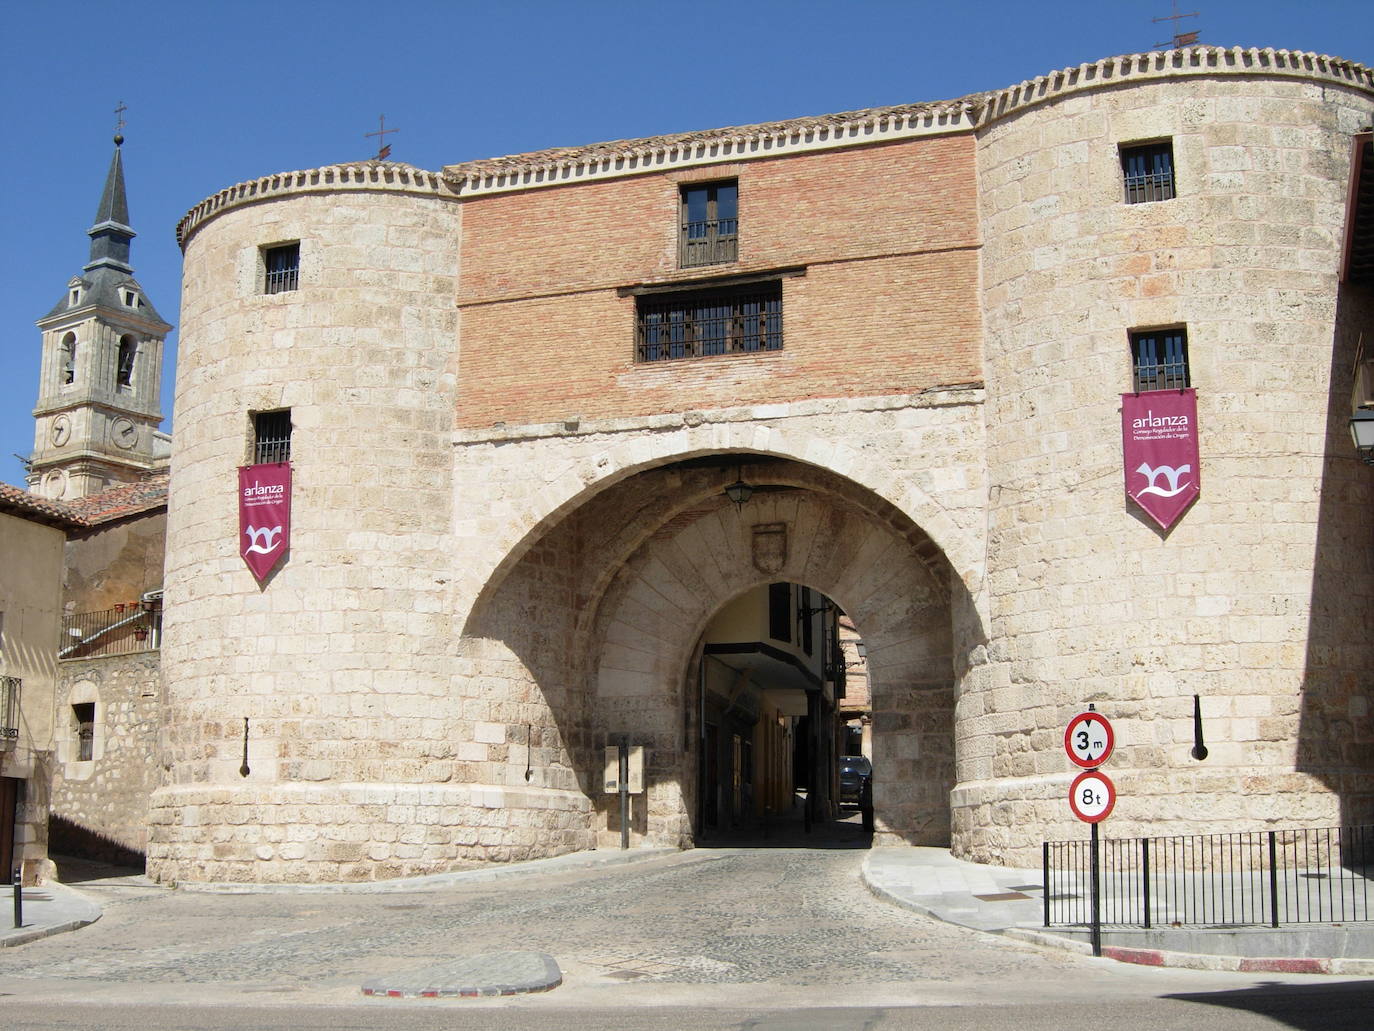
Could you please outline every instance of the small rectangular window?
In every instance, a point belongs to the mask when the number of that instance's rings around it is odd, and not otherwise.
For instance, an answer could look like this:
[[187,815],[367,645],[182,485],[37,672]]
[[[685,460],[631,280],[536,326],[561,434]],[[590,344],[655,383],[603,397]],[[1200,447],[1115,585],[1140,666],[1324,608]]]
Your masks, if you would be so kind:
[[291,457],[291,436],[292,430],[290,409],[255,413],[254,418],[254,447],[253,464],[262,464],[288,462]]
[[264,293],[273,294],[296,290],[298,285],[300,257],[298,242],[265,248],[263,254],[265,276],[264,283]]
[[684,185],[680,192],[681,227],[680,232],[680,268],[735,262],[738,256],[738,184],[736,179],[713,183]]
[[95,714],[95,703],[72,703],[73,720],[75,724],[78,748],[77,753],[77,761],[89,761],[93,759],[93,749]]
[[772,282],[734,289],[687,293],[641,295],[637,303],[637,361],[644,362],[779,350],[783,347],[781,282]]
[[1119,150],[1124,181],[1124,202],[1131,204],[1167,200],[1175,197],[1174,167],[1171,141],[1144,144],[1122,145]]
[[792,587],[791,583],[770,583],[768,596],[769,614],[769,635],[771,639],[789,644],[792,639],[791,629],[792,607]]
[[1190,386],[1186,330],[1181,328],[1130,332],[1134,388],[1137,393],[1156,390],[1181,389]]

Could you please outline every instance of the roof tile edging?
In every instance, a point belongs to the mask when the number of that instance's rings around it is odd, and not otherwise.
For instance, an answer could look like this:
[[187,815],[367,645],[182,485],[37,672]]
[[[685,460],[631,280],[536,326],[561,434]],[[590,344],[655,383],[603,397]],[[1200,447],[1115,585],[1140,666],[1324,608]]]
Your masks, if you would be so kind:
[[448,165],[442,173],[458,194],[494,193],[645,173],[668,167],[680,167],[759,158],[974,129],[983,97],[979,94],[953,101],[870,109],[861,111],[575,147]]
[[1078,91],[1123,83],[1179,77],[1224,74],[1257,74],[1313,77],[1374,92],[1374,70],[1351,60],[1311,52],[1264,48],[1198,46],[1189,48],[1124,55],[1064,68],[985,95],[986,101],[978,128],[984,127],[1015,112]]
[[374,161],[331,165],[318,168],[270,174],[225,188],[191,208],[176,226],[177,243],[184,248],[189,238],[203,222],[224,210],[262,200],[278,194],[348,190],[433,194],[451,196],[451,188],[442,175],[409,165]]
[[1122,83],[1219,74],[1268,74],[1316,78],[1374,92],[1374,70],[1351,60],[1311,52],[1266,48],[1198,46],[1115,56],[1058,70],[1008,87],[949,101],[879,108],[753,125],[549,150],[449,165],[440,174],[399,163],[369,161],[268,175],[227,187],[193,207],[176,226],[177,241],[183,247],[200,224],[222,211],[284,193],[347,190],[428,193],[447,197],[518,190],[645,173],[654,170],[750,159],[982,128],[1017,111],[1082,90]]

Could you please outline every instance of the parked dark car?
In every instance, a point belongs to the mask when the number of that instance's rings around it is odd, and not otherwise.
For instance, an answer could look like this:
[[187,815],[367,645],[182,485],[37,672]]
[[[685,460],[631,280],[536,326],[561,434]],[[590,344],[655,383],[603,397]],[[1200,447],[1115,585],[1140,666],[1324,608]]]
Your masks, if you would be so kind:
[[866,756],[843,756],[838,760],[839,770],[839,798],[842,803],[860,804],[865,796],[865,788],[870,783],[873,771],[871,762]]

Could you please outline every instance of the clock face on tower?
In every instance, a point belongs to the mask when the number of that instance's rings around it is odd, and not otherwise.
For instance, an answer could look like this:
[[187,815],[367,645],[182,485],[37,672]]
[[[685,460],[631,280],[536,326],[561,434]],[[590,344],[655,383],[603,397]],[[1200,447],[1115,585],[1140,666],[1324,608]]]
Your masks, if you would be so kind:
[[121,417],[114,420],[111,424],[111,436],[115,444],[120,447],[126,449],[132,448],[138,441],[138,430],[136,425],[129,419]]
[[50,438],[54,446],[61,448],[69,440],[71,432],[70,420],[64,415],[59,415],[53,421],[50,428]]

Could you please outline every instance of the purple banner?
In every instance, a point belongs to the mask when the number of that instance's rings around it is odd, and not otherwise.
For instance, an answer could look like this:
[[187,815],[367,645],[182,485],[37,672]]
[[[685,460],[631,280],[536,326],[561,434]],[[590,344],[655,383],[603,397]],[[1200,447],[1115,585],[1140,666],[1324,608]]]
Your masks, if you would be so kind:
[[1189,388],[1121,395],[1123,450],[1126,494],[1163,528],[1169,529],[1200,493],[1200,463],[1197,430],[1196,390]]
[[240,555],[261,584],[289,548],[290,518],[291,470],[288,462],[239,467]]

